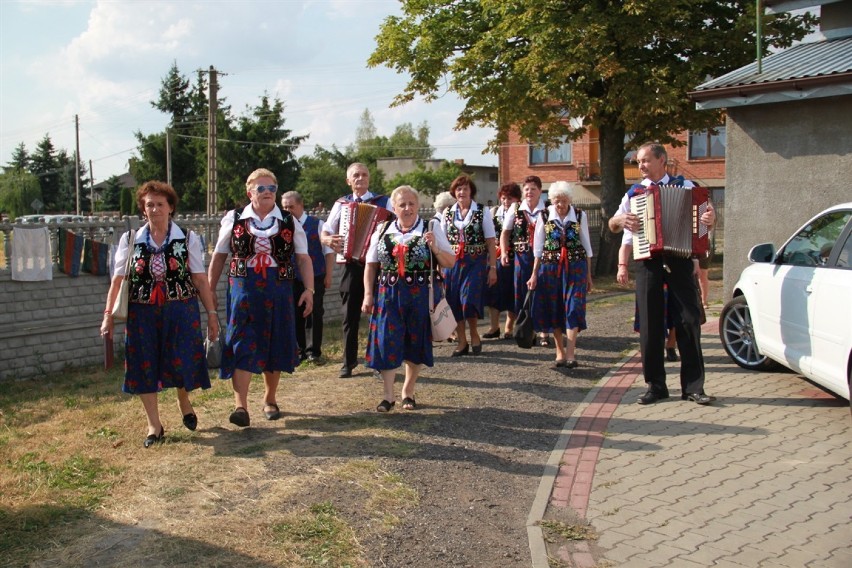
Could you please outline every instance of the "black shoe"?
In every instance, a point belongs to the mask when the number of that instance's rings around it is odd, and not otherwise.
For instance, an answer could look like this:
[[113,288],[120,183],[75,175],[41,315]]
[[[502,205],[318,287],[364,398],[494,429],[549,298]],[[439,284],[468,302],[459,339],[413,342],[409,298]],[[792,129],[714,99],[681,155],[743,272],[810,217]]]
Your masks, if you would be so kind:
[[702,405],[707,405],[711,403],[716,400],[716,397],[710,396],[703,393],[685,393],[681,395],[681,400],[688,400],[696,403]]
[[[264,414],[267,420],[277,420],[281,417],[281,413],[279,408],[277,404],[273,403],[265,403],[264,408]],[[268,407],[271,410],[267,410]]]
[[188,413],[183,416],[183,423],[186,428],[192,431],[196,430],[198,422],[197,417],[194,413]]
[[661,394],[654,391],[649,390],[637,399],[637,403],[643,405],[648,405],[656,403],[657,401],[669,398],[669,394],[667,393]]
[[339,377],[340,378],[348,378],[352,377],[352,368],[349,367],[344,365],[340,370]]
[[500,337],[500,331],[498,328],[497,330],[489,331],[483,334],[482,333],[482,338],[489,339],[495,339]]
[[458,357],[466,355],[468,355],[470,346],[469,344],[460,350],[455,350],[451,353],[451,357]]
[[144,439],[143,446],[146,448],[148,448],[154,444],[160,442],[160,443],[164,441],[164,429],[161,425],[161,429],[159,434],[150,434]]
[[248,413],[246,409],[242,407],[237,407],[230,415],[229,420],[231,423],[241,427],[248,427],[250,424],[250,418]]
[[477,345],[471,345],[472,354],[475,355],[480,355],[482,351],[482,347],[481,343]]
[[665,357],[667,361],[674,362],[679,361],[680,359],[675,349],[676,348],[666,348],[666,353]]

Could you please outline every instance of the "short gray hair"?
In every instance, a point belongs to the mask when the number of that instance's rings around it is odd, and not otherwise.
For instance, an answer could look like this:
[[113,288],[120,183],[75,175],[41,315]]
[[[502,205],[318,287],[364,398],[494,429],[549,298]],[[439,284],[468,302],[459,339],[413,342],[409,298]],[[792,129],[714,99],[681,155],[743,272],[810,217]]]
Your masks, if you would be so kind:
[[417,201],[419,207],[419,192],[410,185],[403,185],[394,189],[391,194],[390,200],[393,205],[396,205],[397,200],[401,195],[405,193],[409,193],[414,196]]
[[443,213],[446,208],[451,206],[457,201],[450,192],[446,191],[438,194],[435,198],[433,203],[435,210],[439,213]]
[[566,197],[570,199],[572,198],[573,188],[569,182],[565,181],[557,181],[552,183],[548,189],[548,197],[551,201],[558,197]]

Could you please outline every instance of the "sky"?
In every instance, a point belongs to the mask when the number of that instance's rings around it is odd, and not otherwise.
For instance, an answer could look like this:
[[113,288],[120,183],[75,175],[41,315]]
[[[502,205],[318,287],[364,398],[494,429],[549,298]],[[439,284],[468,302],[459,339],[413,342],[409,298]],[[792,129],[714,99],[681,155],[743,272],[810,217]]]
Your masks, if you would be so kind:
[[375,47],[375,37],[384,18],[401,13],[396,0],[178,0],[115,0],[87,1],[65,0],[0,1],[0,166],[8,165],[14,150],[22,141],[30,154],[48,133],[56,149],[65,148],[71,156],[75,148],[75,115],[79,118],[80,159],[88,166],[90,160],[95,184],[127,171],[127,160],[136,154],[136,130],[146,134],[164,131],[168,116],[151,107],[173,62],[193,82],[198,69],[216,68],[219,73],[219,95],[236,115],[246,114],[247,106],[256,106],[264,92],[285,102],[284,125],[295,135],[310,135],[297,154],[311,154],[316,146],[343,148],[352,143],[364,109],[372,114],[378,135],[390,136],[399,124],[428,122],[435,158],[460,159],[471,165],[497,165],[497,155],[482,153],[494,130],[479,128],[458,132],[453,129],[464,104],[450,92],[431,104],[418,99],[401,107],[389,108],[394,97],[403,91],[408,77],[385,67],[367,68],[366,61]]

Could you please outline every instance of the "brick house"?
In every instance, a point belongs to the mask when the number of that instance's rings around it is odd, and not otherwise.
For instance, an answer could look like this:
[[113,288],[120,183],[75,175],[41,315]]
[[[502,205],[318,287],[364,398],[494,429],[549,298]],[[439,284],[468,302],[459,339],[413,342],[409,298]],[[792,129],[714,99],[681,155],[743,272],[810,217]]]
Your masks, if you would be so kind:
[[[529,175],[537,175],[542,179],[544,191],[556,180],[566,180],[574,185],[574,199],[580,203],[600,203],[600,173],[598,132],[592,128],[580,140],[566,143],[555,149],[548,149],[523,141],[516,132],[510,132],[508,142],[501,147],[499,154],[500,184],[515,181],[519,182]],[[678,147],[667,146],[671,174],[684,176],[713,189],[714,200],[720,203],[724,201],[725,175],[725,156],[726,138],[724,125],[720,125],[719,133],[701,132],[683,132],[679,137],[686,145]],[[625,154],[625,180],[628,186],[639,180],[638,168],[630,162],[636,151]]]

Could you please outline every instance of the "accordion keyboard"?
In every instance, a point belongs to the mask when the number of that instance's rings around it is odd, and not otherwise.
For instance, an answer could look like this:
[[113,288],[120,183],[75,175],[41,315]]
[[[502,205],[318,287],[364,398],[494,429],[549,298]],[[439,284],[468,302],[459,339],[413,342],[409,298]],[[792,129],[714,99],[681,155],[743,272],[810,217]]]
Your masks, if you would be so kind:
[[651,193],[634,196],[630,201],[630,212],[638,216],[640,221],[639,228],[633,235],[633,255],[634,259],[642,259],[651,257],[651,245],[656,243],[656,225],[654,221],[655,214],[654,207],[654,197]]

